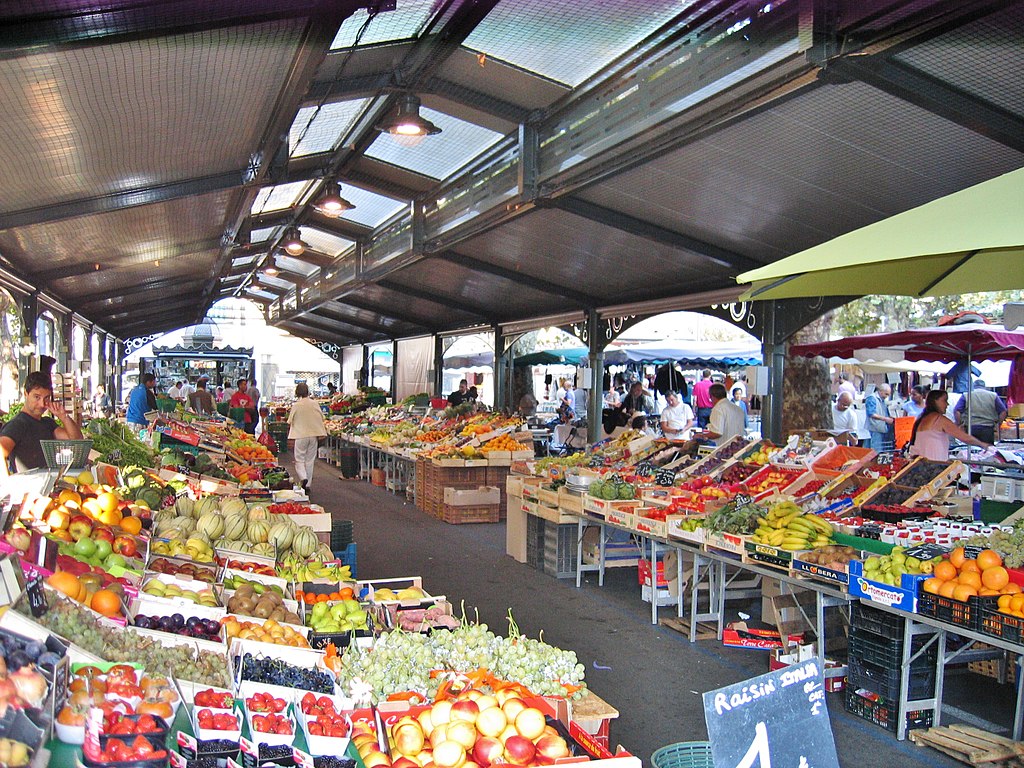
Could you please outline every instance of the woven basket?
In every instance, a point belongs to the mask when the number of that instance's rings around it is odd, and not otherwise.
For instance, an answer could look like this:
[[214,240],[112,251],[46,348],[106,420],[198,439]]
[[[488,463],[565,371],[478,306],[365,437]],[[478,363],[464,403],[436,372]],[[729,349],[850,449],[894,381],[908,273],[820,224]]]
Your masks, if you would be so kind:
[[654,768],[714,768],[710,742],[682,742],[660,748],[652,754],[651,759]]

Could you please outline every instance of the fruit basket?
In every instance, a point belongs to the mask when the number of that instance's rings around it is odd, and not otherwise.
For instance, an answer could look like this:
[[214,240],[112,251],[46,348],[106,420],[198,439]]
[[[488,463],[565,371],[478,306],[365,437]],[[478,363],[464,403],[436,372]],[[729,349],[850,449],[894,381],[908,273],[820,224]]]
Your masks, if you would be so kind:
[[88,456],[93,444],[93,440],[39,440],[48,469],[79,468],[85,467],[88,461]]

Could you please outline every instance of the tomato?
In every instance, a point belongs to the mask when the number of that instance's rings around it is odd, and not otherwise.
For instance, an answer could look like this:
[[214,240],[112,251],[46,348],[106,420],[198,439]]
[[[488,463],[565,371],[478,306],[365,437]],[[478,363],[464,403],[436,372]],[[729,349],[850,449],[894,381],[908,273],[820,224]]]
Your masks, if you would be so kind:
[[320,722],[316,721],[312,721],[307,724],[307,727],[310,735],[322,736],[325,735],[324,728]]
[[137,736],[132,743],[132,750],[136,759],[146,760],[151,759],[155,751],[156,751],[150,742],[143,736]]

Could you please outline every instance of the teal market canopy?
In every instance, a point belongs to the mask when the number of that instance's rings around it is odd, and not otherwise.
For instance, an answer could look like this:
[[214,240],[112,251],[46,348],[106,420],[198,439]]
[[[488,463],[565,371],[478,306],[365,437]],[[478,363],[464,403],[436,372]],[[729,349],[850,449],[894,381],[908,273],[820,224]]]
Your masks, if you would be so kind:
[[[631,362],[640,363],[665,363],[670,361],[689,366],[714,366],[737,367],[761,364],[762,358],[760,344],[754,340],[737,342],[701,341],[674,342],[666,340],[643,343],[626,347],[612,347],[606,350],[604,357],[605,364],[619,365]],[[535,352],[516,358],[514,365],[537,365],[552,364],[583,365],[587,362],[588,352],[587,347],[573,347]]]

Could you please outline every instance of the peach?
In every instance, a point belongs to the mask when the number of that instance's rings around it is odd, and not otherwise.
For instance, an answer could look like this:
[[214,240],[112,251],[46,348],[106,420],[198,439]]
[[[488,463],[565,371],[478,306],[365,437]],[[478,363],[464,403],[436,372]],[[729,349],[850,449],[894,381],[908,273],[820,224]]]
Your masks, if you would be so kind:
[[456,701],[452,706],[451,711],[451,719],[464,721],[470,723],[475,723],[480,712],[479,707],[475,701],[468,699]]
[[460,744],[454,741],[446,740],[437,745],[433,751],[433,761],[438,768],[460,768],[466,760],[466,755],[464,747]]
[[533,708],[525,708],[517,714],[514,723],[517,732],[524,737],[532,741],[539,738],[544,732],[546,721],[544,714],[540,710]]
[[476,729],[485,736],[497,737],[508,726],[508,721],[502,709],[496,706],[481,711],[476,721]]
[[537,741],[535,746],[538,754],[554,760],[569,756],[570,753],[566,743],[562,737],[548,734],[543,734]]
[[533,743],[529,739],[517,734],[509,737],[505,742],[504,747],[504,755],[508,762],[524,766],[530,763],[533,759],[536,751]]
[[477,739],[473,752],[473,757],[477,763],[485,768],[495,762],[503,758],[504,748],[503,744],[495,738],[488,736],[483,736]]
[[477,732],[473,724],[465,721],[457,721],[447,726],[447,739],[461,744],[467,751],[472,749],[475,744],[477,737]]

